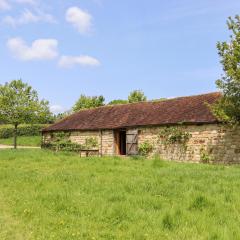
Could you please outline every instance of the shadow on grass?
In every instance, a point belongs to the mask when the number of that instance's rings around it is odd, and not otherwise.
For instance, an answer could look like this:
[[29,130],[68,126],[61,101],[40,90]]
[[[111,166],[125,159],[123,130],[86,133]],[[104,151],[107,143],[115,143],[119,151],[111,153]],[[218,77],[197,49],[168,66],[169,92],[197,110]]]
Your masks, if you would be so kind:
[[189,210],[197,210],[201,211],[205,209],[206,208],[211,207],[213,206],[213,202],[212,204],[205,196],[199,195],[201,196],[197,196],[193,201],[189,208]]

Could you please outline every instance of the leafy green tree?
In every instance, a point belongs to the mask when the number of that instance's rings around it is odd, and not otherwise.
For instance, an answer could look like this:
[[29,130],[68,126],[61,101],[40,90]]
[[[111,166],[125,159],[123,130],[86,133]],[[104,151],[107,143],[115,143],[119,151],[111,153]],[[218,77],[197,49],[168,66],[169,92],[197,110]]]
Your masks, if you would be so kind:
[[220,79],[216,81],[216,86],[223,92],[223,96],[219,102],[215,106],[214,104],[213,110],[217,117],[222,120],[227,122],[234,123],[240,123],[240,16],[236,14],[235,18],[229,18],[227,22],[228,28],[231,32],[230,39],[228,42],[218,42],[217,45],[218,53],[220,57],[220,61],[223,66],[224,73]]
[[60,113],[56,114],[53,116],[54,120],[54,122],[60,121],[61,120],[72,114],[72,111],[70,110],[68,111],[67,111]]
[[113,100],[108,103],[108,105],[114,105],[121,104],[125,104],[129,103],[128,100],[116,99],[117,100]]
[[47,123],[51,121],[52,117],[49,109],[49,105],[48,101],[43,100],[39,100],[38,95],[36,91],[32,89],[32,87],[25,83],[20,80],[14,80],[9,83],[5,83],[4,85],[0,85],[0,120],[5,123],[12,124],[14,125],[14,148],[17,149],[17,129],[19,124],[28,123]]
[[105,98],[101,95],[99,96],[95,96],[91,97],[89,96],[81,95],[79,99],[77,101],[73,107],[73,111],[76,112],[83,109],[87,109],[99,107],[104,105]]
[[136,90],[132,91],[128,97],[129,104],[130,103],[139,102],[146,101],[147,99],[147,97],[145,96],[143,91],[139,90]]

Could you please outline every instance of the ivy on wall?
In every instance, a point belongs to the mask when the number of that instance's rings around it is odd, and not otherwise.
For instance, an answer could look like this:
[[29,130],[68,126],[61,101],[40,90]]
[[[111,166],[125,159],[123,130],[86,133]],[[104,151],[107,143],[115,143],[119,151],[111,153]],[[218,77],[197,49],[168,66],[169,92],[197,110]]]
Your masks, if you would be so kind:
[[182,128],[178,127],[167,127],[161,130],[160,131],[158,135],[158,143],[162,143],[166,146],[177,144],[184,146],[186,146],[186,144],[189,140],[191,138],[191,134],[187,132],[185,132]]
[[59,133],[53,133],[51,138],[51,142],[49,143],[43,143],[42,146],[43,148],[47,148],[56,151],[67,151],[78,152],[82,150],[89,150],[96,149],[98,146],[98,142],[96,138],[94,137],[90,137],[85,139],[85,144],[73,143],[69,138],[71,134],[69,133],[61,132],[57,132]]
[[86,144],[82,146],[86,149],[89,149],[90,151],[90,149],[98,147],[98,142],[96,137],[88,137],[87,139],[86,137],[85,143]]

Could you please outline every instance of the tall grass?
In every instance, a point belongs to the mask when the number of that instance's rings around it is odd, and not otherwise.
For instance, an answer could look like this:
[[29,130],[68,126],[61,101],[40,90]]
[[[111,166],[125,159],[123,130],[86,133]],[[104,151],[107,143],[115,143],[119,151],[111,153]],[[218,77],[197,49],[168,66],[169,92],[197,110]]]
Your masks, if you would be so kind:
[[240,233],[240,168],[236,166],[218,166],[164,162],[158,159],[150,160],[112,157],[100,158],[79,158],[79,156],[68,153],[56,153],[38,150],[2,150],[0,154],[0,239],[104,239],[240,239]]

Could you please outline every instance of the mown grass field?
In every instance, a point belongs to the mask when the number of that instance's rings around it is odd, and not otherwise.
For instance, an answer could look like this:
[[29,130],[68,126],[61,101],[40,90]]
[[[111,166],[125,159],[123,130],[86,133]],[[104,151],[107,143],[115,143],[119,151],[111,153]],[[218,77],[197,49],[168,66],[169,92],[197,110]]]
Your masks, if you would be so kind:
[[158,159],[152,160],[114,157],[104,158],[80,158],[76,155],[38,150],[1,150],[0,155],[0,239],[39,239],[62,239],[66,240],[83,239],[176,239],[240,239],[240,168],[236,166],[218,166],[198,164],[188,164],[165,162]]
[[[26,146],[39,147],[41,144],[41,136],[18,136],[17,139],[17,145],[20,146]],[[14,140],[12,139],[14,138],[8,138],[4,139],[0,139],[0,144],[7,145],[13,145]]]

